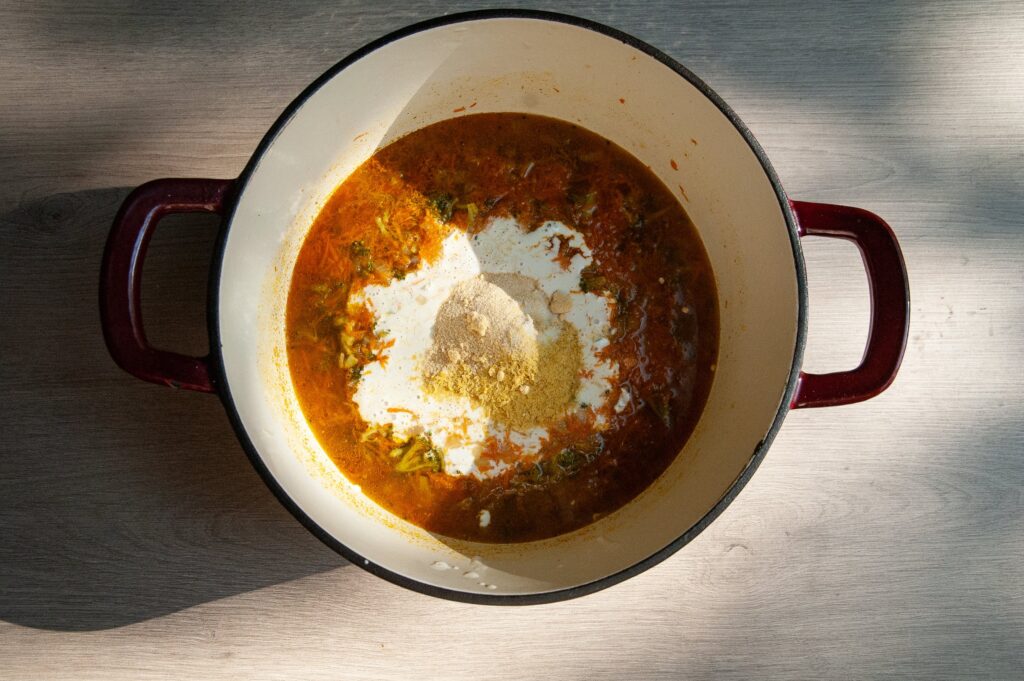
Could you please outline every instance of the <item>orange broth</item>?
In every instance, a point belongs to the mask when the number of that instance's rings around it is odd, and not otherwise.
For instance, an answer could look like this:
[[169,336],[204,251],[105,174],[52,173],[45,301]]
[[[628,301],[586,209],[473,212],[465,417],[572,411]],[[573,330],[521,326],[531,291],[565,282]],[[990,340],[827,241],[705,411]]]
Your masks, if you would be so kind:
[[[698,233],[677,200],[651,170],[610,141],[569,123],[534,115],[503,113],[464,116],[429,125],[382,148],[339,186],[321,210],[303,244],[293,272],[287,307],[287,351],[292,381],[305,416],[317,438],[344,475],[384,508],[429,531],[460,539],[487,542],[518,542],[547,538],[578,529],[619,508],[643,491],[669,466],[695,427],[710,389],[718,347],[718,305],[713,273]],[[364,307],[349,306],[349,297],[367,285],[383,285],[439,258],[442,242],[452,230],[480,231],[497,216],[513,217],[527,230],[555,220],[581,232],[594,259],[581,278],[580,289],[614,296],[611,342],[600,354],[619,364],[619,380],[602,408],[609,427],[594,429],[594,408],[584,408],[548,427],[549,436],[536,456],[518,458],[515,448],[493,437],[487,441],[480,459],[508,461],[514,465],[495,477],[449,476],[424,448],[395,464],[402,441],[364,421],[352,399],[363,365],[385,361],[392,340],[375,327],[372,313]],[[567,267],[574,251],[564,241],[558,245],[557,261]],[[625,385],[633,398],[620,414],[612,409]],[[479,512],[490,512],[490,524],[481,527]]]

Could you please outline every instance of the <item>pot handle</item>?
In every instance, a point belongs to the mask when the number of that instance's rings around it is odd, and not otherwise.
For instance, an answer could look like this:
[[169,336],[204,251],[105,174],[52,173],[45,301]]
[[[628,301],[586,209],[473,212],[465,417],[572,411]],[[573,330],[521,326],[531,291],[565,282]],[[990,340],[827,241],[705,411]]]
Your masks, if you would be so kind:
[[862,401],[878,395],[892,383],[900,366],[907,341],[909,322],[909,287],[907,273],[900,247],[889,225],[878,216],[863,209],[837,205],[790,201],[797,219],[799,236],[821,236],[851,240],[860,250],[867,272],[871,302],[871,316],[868,340],[860,365],[851,371],[823,374],[800,373],[790,407],[795,408],[832,406]]
[[122,369],[143,380],[175,387],[204,392],[214,392],[215,388],[209,367],[209,357],[197,358],[154,348],[148,344],[143,327],[141,308],[141,276],[147,247],[157,224],[164,216],[175,213],[200,212],[223,214],[229,203],[235,180],[203,179],[158,179],[139,186],[125,199],[114,219],[103,256],[100,285],[100,311],[104,337],[111,356]]

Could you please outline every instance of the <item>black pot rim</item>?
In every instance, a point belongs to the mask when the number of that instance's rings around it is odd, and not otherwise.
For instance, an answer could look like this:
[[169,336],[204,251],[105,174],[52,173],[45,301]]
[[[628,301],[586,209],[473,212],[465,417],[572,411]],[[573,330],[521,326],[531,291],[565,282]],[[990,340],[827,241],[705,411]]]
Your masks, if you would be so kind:
[[747,465],[716,505],[688,530],[666,546],[629,567],[585,584],[536,594],[494,595],[459,591],[427,584],[397,573],[370,561],[335,538],[304,513],[274,478],[249,437],[238,412],[225,374],[219,328],[219,293],[224,253],[237,205],[236,200],[225,215],[213,255],[208,290],[208,323],[210,338],[210,364],[214,383],[235,432],[254,468],[277,498],[307,530],[350,562],[387,581],[420,593],[460,602],[497,605],[522,605],[552,603],[591,594],[623,581],[650,568],[666,559],[691,541],[722,513],[744,487],[763,460],[787,413],[797,382],[806,340],[807,320],[807,281],[795,216],[780,182],[763,149],[746,126],[720,96],[692,72],[658,49],[626,33],[591,20],[565,14],[537,10],[492,9],[457,13],[416,23],[388,34],[367,44],[341,60],[313,82],[289,104],[262,139],[237,181],[235,197],[241,196],[262,156],[301,106],[326,83],[350,65],[379,48],[417,33],[457,23],[500,18],[541,20],[567,24],[597,32],[625,43],[664,64],[702,92],[729,120],[751,148],[771,183],[788,227],[798,284],[798,310],[797,333],[791,370],[779,408],[767,433],[754,449]]

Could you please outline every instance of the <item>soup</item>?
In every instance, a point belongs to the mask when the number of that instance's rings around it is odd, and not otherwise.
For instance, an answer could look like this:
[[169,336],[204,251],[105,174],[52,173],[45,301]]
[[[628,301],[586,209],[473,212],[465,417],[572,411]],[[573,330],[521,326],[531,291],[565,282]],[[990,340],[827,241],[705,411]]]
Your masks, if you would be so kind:
[[647,167],[608,140],[566,122],[531,114],[475,114],[435,123],[390,143],[354,171],[325,203],[306,238],[293,271],[286,320],[288,360],[294,388],[311,430],[342,473],[382,507],[430,532],[474,542],[519,542],[548,538],[583,527],[621,507],[647,488],[671,463],[697,424],[712,382],[718,346],[718,308],[713,274],[698,234],[675,197]]

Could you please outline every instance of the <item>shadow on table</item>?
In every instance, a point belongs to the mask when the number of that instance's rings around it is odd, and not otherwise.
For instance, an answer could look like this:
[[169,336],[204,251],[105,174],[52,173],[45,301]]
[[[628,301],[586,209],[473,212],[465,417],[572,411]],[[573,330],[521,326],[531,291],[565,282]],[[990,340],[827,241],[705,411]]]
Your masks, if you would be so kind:
[[[97,294],[100,257],[110,222],[127,189],[110,189],[49,196],[14,207],[0,215],[0,247],[7,257],[0,273],[5,299],[0,335],[4,356],[0,369],[4,401],[0,442],[0,618],[24,626],[63,630],[96,630],[129,624],[221,598],[348,565],[311,536],[281,507],[250,466],[215,396],[178,391],[138,381],[119,370],[108,356],[99,326]],[[176,216],[163,222],[154,239],[146,265],[144,304],[150,338],[155,345],[205,355],[205,280],[218,222],[209,216]]]

